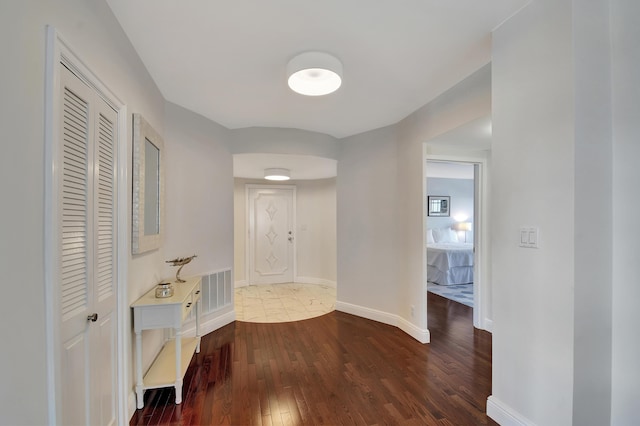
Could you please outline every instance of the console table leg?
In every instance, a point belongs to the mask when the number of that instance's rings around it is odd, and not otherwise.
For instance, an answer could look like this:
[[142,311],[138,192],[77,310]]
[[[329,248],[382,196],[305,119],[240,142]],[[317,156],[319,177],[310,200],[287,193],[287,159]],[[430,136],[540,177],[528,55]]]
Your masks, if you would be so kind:
[[200,329],[201,299],[199,299],[196,303],[195,309],[196,311],[196,337],[198,342],[197,345],[196,349],[196,353],[200,353]]
[[144,393],[143,385],[142,364],[142,332],[137,330],[135,334],[136,336],[136,392],[137,408],[140,409],[144,407],[143,397]]
[[176,349],[176,353],[175,366],[176,370],[175,392],[176,394],[175,403],[179,405],[182,401],[182,383],[183,385],[181,367],[182,361],[182,354],[181,356],[182,348],[182,342],[181,344],[182,337],[182,333],[181,329],[177,328],[175,330],[176,334],[175,339]]

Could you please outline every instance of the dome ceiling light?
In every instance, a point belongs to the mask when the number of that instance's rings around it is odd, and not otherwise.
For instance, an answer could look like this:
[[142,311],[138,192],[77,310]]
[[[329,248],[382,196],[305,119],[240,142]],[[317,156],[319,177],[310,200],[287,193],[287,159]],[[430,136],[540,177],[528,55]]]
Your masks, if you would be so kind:
[[290,179],[290,172],[288,169],[280,168],[266,168],[264,174],[264,178],[268,180],[279,181],[285,181]]
[[341,86],[342,78],[342,63],[336,58],[326,53],[320,52],[305,52],[291,59],[287,65],[288,86],[294,91],[300,94],[310,96],[320,96],[329,94],[335,91]]

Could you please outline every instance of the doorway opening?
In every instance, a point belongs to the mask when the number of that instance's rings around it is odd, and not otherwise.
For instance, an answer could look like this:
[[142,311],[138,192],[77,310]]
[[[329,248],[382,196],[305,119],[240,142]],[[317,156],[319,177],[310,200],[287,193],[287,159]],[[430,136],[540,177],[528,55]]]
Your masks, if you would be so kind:
[[[335,309],[337,287],[336,282],[337,267],[336,178],[335,160],[305,156],[234,154],[234,241],[235,311],[237,320],[255,322],[280,322],[301,320],[325,314]],[[291,180],[282,184],[273,184],[262,179],[263,169],[274,165],[284,164],[291,172]],[[309,174],[314,170],[325,170],[320,174]]]
[[[427,289],[433,292],[437,289],[447,293],[454,293],[456,289],[472,300],[468,305],[473,308],[473,325],[477,328],[491,331],[491,321],[487,317],[489,305],[488,276],[488,242],[486,236],[488,227],[485,195],[487,191],[487,163],[485,158],[456,155],[427,155],[425,161],[427,211],[424,231],[427,244],[426,268]],[[436,194],[432,191],[446,191],[448,183],[451,191],[448,200],[449,216],[430,216],[428,210],[428,197]],[[429,245],[440,244],[444,244],[440,251],[429,249]],[[430,168],[436,170],[433,177],[430,186],[429,181]],[[434,287],[433,281],[450,288]],[[451,173],[455,173],[457,177],[445,174],[446,168]]]
[[427,160],[427,291],[473,308],[474,304],[474,238],[475,210],[474,205],[475,195],[474,164],[449,161],[439,161]]

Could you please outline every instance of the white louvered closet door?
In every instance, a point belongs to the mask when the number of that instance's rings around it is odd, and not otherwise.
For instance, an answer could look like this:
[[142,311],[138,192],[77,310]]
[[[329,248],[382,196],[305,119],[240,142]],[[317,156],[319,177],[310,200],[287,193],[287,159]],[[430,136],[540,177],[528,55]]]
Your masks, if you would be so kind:
[[61,332],[62,416],[64,424],[94,424],[107,425],[116,423],[116,290],[115,286],[116,268],[116,222],[115,153],[117,113],[91,89],[61,64],[61,129],[58,165],[59,268]]

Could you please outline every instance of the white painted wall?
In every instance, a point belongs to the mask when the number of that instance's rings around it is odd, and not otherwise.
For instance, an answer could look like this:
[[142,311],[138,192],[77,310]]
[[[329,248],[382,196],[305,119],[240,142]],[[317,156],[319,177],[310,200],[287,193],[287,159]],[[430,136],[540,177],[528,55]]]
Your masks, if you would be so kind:
[[[398,194],[398,213],[397,217],[399,242],[398,255],[401,260],[397,274],[400,284],[400,306],[399,315],[423,329],[427,328],[426,307],[419,310],[413,319],[410,314],[410,305],[420,307],[426,303],[426,274],[425,269],[426,245],[424,233],[426,217],[425,182],[426,173],[424,160],[425,154],[433,151],[428,145],[428,141],[436,137],[491,113],[491,65],[486,65],[396,125],[398,137],[398,178],[396,190]],[[470,152],[466,150],[453,150],[461,155]],[[441,152],[447,152],[447,148],[441,148]],[[473,155],[486,155],[482,152]]]
[[[398,124],[341,140],[337,182],[338,208],[338,308],[357,306],[363,309],[350,311],[375,319],[396,324],[416,338],[428,340],[426,309],[425,249],[423,228],[425,220],[425,173],[423,163],[425,144],[429,139],[490,113],[490,66],[485,66],[453,88],[402,121]],[[415,314],[411,316],[411,306],[415,306]]]
[[[203,117],[172,103],[166,103],[166,138],[165,145],[167,162],[166,173],[168,177],[166,185],[167,227],[165,245],[165,256],[169,259],[197,254],[196,258],[181,271],[182,276],[207,274],[220,269],[232,268],[233,264],[233,190],[233,160],[229,148],[229,130]],[[175,276],[176,268],[165,264],[163,273],[168,277]]]
[[[1,336],[3,340],[12,343],[4,346],[0,371],[2,378],[0,405],[1,421],[5,424],[43,424],[47,423],[46,367],[44,346],[45,338],[43,217],[44,207],[44,115],[45,25],[53,25],[94,73],[127,105],[129,113],[140,112],[158,132],[163,133],[164,101],[106,4],[102,1],[67,0],[63,2],[7,0],[0,2],[0,26],[4,67],[0,81],[0,126],[2,130],[3,150],[0,161],[3,208],[0,218],[0,268],[6,281],[13,284],[4,286],[0,306],[2,314]],[[131,258],[128,269],[130,298],[145,289],[161,271],[162,251]],[[131,154],[131,133],[126,135],[128,150]],[[131,173],[125,186],[131,188]],[[131,130],[131,116],[127,126]]]
[[640,86],[637,81],[640,74],[640,50],[638,46],[640,31],[637,18],[640,14],[640,3],[635,0],[612,0],[611,5],[612,45],[613,117],[613,283],[612,382],[611,424],[627,426],[639,424],[638,404],[640,397],[640,387],[637,382],[640,377],[640,334],[637,329],[640,322],[640,310],[638,306],[640,295],[636,267],[638,259],[637,243],[640,239],[640,230],[635,226],[627,226],[634,223],[640,208],[640,193],[638,186],[640,171],[638,164],[640,157],[640,144],[638,140],[640,133]]
[[[535,1],[495,31],[493,38],[493,82],[492,203],[493,345],[493,382],[492,397],[535,424],[546,425],[566,425],[572,422],[573,369],[574,219],[574,165],[573,60],[571,29],[571,1]],[[540,232],[540,249],[518,248],[519,226],[539,226]]]
[[[635,302],[639,297],[635,276],[634,231],[626,226],[640,206],[640,198],[636,195],[638,146],[637,141],[640,94],[637,83],[640,58],[636,46],[639,35],[636,18],[640,12],[637,2],[619,0],[583,2],[536,1],[494,32],[493,160],[494,288],[493,392],[488,410],[537,424],[638,424],[637,413],[640,341],[634,326],[640,320]],[[541,250],[533,251],[518,248],[513,235],[518,226],[526,224],[540,227]],[[612,209],[593,208],[596,198]]]
[[338,302],[351,304],[394,315],[398,315],[400,294],[405,289],[398,276],[398,225],[397,156],[395,135],[392,128],[388,127],[343,139],[341,146],[336,187],[337,193],[337,274],[338,278],[337,297]]
[[[296,240],[297,276],[302,282],[321,283],[335,286],[336,278],[336,178],[326,179],[289,181],[286,185],[296,185]],[[236,283],[245,284],[246,266],[246,199],[245,184],[266,184],[265,180],[242,179],[236,178],[234,185],[234,208],[235,214],[234,237],[234,274]]]
[[574,1],[572,5],[572,27],[574,72],[575,166],[575,214],[574,225],[575,251],[574,320],[573,425],[606,424],[610,419],[611,390],[612,264],[612,213],[610,209],[594,208],[594,197],[600,198],[606,205],[612,205],[612,156],[610,30],[609,23],[609,0],[597,0],[588,2]]
[[297,229],[296,233],[297,247],[297,276],[303,281],[312,282],[316,279],[330,285],[336,283],[337,246],[336,241],[336,178],[293,182],[297,185],[297,203],[296,207],[297,217],[296,223]]

